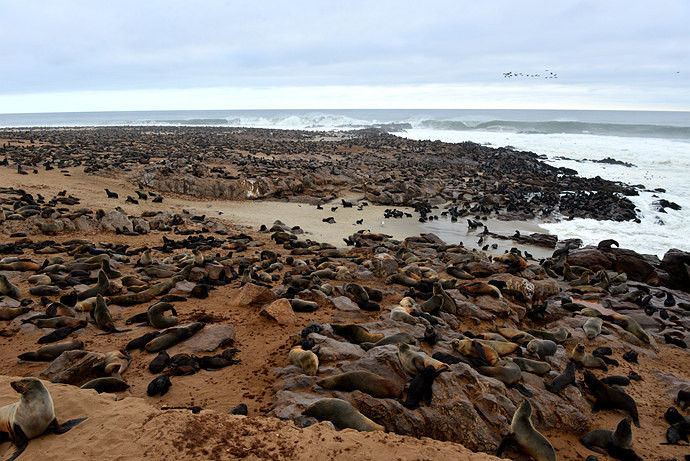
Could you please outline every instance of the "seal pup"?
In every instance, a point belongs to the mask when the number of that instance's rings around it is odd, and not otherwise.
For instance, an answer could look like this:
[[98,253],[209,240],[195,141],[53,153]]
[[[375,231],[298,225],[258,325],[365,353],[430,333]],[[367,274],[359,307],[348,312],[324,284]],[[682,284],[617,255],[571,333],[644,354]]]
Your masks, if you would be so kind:
[[575,363],[572,361],[570,361],[563,372],[554,378],[550,384],[545,384],[546,389],[552,393],[557,394],[567,386],[571,384],[575,385]]
[[587,370],[584,373],[584,381],[591,394],[595,397],[596,401],[592,410],[595,413],[605,408],[618,409],[625,411],[630,415],[636,427],[640,427],[637,406],[633,398],[621,390],[607,385],[601,382],[591,371]]
[[338,390],[350,392],[356,390],[363,392],[378,398],[395,398],[400,396],[402,392],[401,386],[394,381],[382,377],[374,373],[367,371],[358,370],[356,371],[342,373],[328,377],[317,382],[318,385],[326,389],[333,390]]
[[600,368],[607,372],[608,368],[604,360],[600,357],[585,353],[585,347],[582,343],[578,343],[572,350],[572,357],[576,364],[580,365],[587,368]]
[[300,346],[294,346],[289,353],[289,360],[290,364],[298,366],[307,376],[313,376],[317,374],[319,363],[318,356],[310,350],[305,350]]
[[419,406],[421,401],[424,400],[427,406],[431,406],[432,394],[433,394],[432,390],[433,382],[438,375],[445,370],[437,371],[435,367],[431,365],[429,365],[410,381],[406,399],[405,401],[401,401],[402,405],[411,410],[417,409]]
[[81,389],[93,389],[99,393],[111,393],[124,391],[131,386],[120,378],[115,376],[108,376],[93,379],[81,386]]
[[172,384],[170,378],[167,374],[162,374],[155,378],[149,384],[147,388],[147,396],[152,397],[158,395],[162,396],[166,394]]
[[556,461],[556,456],[555,451],[547,439],[535,429],[531,421],[532,407],[528,399],[524,399],[520,406],[516,411],[513,416],[511,424],[511,433],[502,439],[497,450],[496,456],[501,457],[506,448],[512,444],[517,444],[521,450],[531,456],[538,461]]
[[326,420],[332,422],[336,428],[341,429],[349,428],[361,431],[385,431],[384,427],[376,423],[361,413],[349,403],[343,400],[334,398],[325,398],[311,404],[302,414],[314,417],[320,420]]
[[526,349],[530,352],[539,356],[542,361],[547,356],[554,355],[557,351],[557,344],[550,340],[546,340],[534,339],[527,344]]
[[24,378],[10,383],[13,389],[20,394],[20,401],[0,408],[0,431],[1,437],[10,439],[18,449],[7,461],[12,461],[24,452],[30,439],[40,436],[49,429],[58,434],[65,433],[88,418],[81,418],[69,420],[61,425],[56,419],[53,401],[48,391],[40,380],[36,378]]
[[580,438],[580,442],[587,448],[601,454],[605,454],[605,452],[596,447],[607,449],[612,446],[619,448],[628,449],[631,447],[633,436],[630,423],[630,418],[625,418],[618,423],[615,431],[600,429],[594,430],[589,432]]

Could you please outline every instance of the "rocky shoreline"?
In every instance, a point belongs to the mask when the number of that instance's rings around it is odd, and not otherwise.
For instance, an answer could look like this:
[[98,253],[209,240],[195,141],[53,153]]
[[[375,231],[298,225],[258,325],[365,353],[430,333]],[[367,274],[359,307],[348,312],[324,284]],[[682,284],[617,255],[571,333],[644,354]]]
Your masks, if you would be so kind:
[[[630,449],[645,459],[681,459],[683,447],[659,444],[669,439],[665,411],[675,405],[682,416],[688,413],[676,396],[689,389],[690,253],[670,249],[662,259],[619,248],[614,240],[583,248],[579,241],[556,242],[555,236],[514,235],[514,250],[498,256],[443,240],[431,233],[401,239],[357,229],[339,246],[313,240],[297,222],[269,222],[252,229],[183,207],[184,195],[244,199],[281,198],[314,205],[366,207],[365,203],[415,207],[415,219],[434,220],[437,213],[481,229],[482,217],[522,219],[560,215],[634,219],[634,208],[627,198],[635,189],[605,180],[586,180],[544,164],[535,154],[465,144],[407,141],[376,130],[340,134],[204,128],[113,127],[105,128],[14,130],[0,131],[0,177],[6,181],[0,191],[0,340],[5,360],[0,363],[2,376],[33,376],[70,386],[49,388],[65,400],[100,391],[137,399],[171,427],[155,426],[164,439],[173,441],[165,453],[228,458],[251,455],[264,460],[297,455],[284,443],[274,450],[248,448],[239,432],[229,440],[210,435],[235,424],[224,413],[250,415],[241,422],[245,436],[264,424],[283,432],[276,419],[292,421],[289,438],[333,432],[321,454],[345,449],[366,460],[365,435],[333,429],[372,428],[405,437],[388,440],[379,436],[366,449],[409,459],[419,458],[424,450],[443,450],[455,443],[494,455],[517,409],[526,398],[532,403],[532,423],[548,439],[560,459],[581,459],[593,453],[577,441],[591,429],[613,429],[626,415],[639,420]],[[93,406],[91,418],[64,435],[41,436],[42,446],[74,436],[61,450],[87,443],[95,424],[108,424],[107,410]],[[593,379],[635,400],[635,412],[607,409],[592,413],[599,395]],[[436,370],[429,400],[413,404],[414,380],[430,365]],[[335,398],[340,406],[370,422],[363,425],[314,407]],[[19,177],[45,174],[59,170],[66,185],[26,185]],[[537,241],[550,249],[547,257],[533,258],[523,245]],[[117,181],[129,187],[128,198],[103,192]],[[530,459],[512,447],[503,454],[513,459]],[[419,447],[407,454],[391,449],[399,444]],[[359,372],[353,383],[338,385],[349,372]],[[174,419],[197,429],[176,432]],[[410,353],[425,366],[409,368]],[[371,379],[386,384],[372,390]],[[68,187],[78,176],[80,189]],[[1,395],[17,395],[7,386]],[[556,383],[574,369],[562,386]]]
[[112,176],[126,175],[132,182],[144,187],[203,198],[244,199],[290,199],[319,205],[346,194],[357,194],[374,204],[414,207],[444,205],[457,217],[486,215],[505,220],[550,219],[551,215],[624,221],[637,219],[633,204],[625,197],[638,194],[633,187],[599,178],[579,178],[574,170],[548,166],[534,153],[482,146],[474,143],[451,144],[439,142],[408,140],[374,129],[334,133],[237,128],[153,127],[93,127],[83,128],[0,130],[0,139],[30,140],[29,144],[5,142],[0,151],[6,158],[5,164],[19,165],[26,170],[83,166],[89,174]]

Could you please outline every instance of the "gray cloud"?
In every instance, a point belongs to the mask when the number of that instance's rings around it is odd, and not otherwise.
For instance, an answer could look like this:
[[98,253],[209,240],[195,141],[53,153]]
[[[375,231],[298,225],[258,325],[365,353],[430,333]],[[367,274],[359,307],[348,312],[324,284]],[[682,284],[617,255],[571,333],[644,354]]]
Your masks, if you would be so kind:
[[[201,1],[131,1],[101,2],[69,1],[0,2],[0,15],[4,21],[0,47],[0,95],[64,91],[229,87],[358,85],[473,84],[508,84],[502,72],[542,73],[547,69],[557,72],[559,85],[622,85],[687,89],[690,75],[690,3],[682,0],[649,2],[611,1],[539,1],[517,2],[513,0],[475,1],[354,1],[338,3],[309,1]],[[554,83],[542,80],[522,83],[548,85]]]

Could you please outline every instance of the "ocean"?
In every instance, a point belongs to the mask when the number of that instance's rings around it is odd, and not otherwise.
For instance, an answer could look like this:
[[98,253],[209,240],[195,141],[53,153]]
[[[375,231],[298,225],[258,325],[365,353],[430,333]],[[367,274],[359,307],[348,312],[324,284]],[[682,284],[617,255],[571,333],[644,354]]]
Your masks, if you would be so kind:
[[[587,244],[595,244],[604,238],[614,238],[624,247],[661,257],[669,248],[690,249],[690,112],[631,111],[513,110],[258,110],[254,111],[182,111],[0,114],[0,127],[156,125],[252,127],[313,130],[346,130],[370,127],[384,127],[403,137],[451,142],[471,141],[495,147],[507,146],[544,155],[548,164],[573,168],[583,177],[599,177],[641,186],[640,196],[630,198],[636,206],[641,223],[577,219],[541,224],[542,228],[562,239],[579,237]],[[680,211],[667,208],[661,212],[655,202],[662,199],[681,205]],[[621,165],[595,162],[609,157],[625,163]]]

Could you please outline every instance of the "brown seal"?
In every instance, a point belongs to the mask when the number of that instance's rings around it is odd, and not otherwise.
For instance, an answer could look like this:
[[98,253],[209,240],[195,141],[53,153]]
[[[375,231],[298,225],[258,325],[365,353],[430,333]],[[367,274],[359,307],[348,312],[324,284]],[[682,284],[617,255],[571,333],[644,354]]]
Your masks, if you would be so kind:
[[400,385],[394,381],[382,377],[372,372],[358,370],[358,371],[347,372],[328,377],[316,383],[326,389],[332,390],[351,391],[358,390],[378,398],[398,398],[402,393],[402,389]]
[[531,456],[538,461],[556,461],[556,457],[555,450],[547,439],[535,429],[531,421],[532,407],[529,400],[525,399],[516,411],[513,416],[511,424],[511,434],[503,438],[497,450],[497,456],[500,457],[508,446],[514,443],[518,445],[520,449]]
[[61,425],[55,417],[53,401],[49,393],[40,380],[36,378],[24,378],[11,382],[11,385],[21,396],[19,401],[0,408],[0,438],[12,441],[18,449],[7,461],[11,461],[17,458],[26,448],[30,439],[40,436],[48,429],[58,434],[66,432],[88,418],[73,419]]

